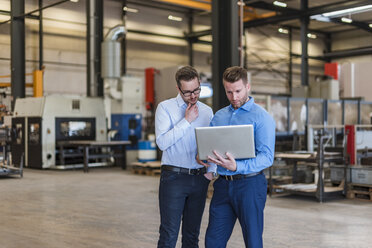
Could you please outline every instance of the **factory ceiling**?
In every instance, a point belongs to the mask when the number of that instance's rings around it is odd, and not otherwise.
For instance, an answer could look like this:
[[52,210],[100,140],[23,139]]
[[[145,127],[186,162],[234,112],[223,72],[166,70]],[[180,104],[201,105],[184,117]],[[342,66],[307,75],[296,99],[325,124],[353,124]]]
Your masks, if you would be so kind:
[[[308,17],[310,20],[308,29],[322,33],[335,33],[358,29],[360,29],[368,32],[372,32],[372,0],[360,0],[358,1],[352,0],[283,0],[279,1],[269,0],[244,0],[244,23],[245,28],[257,27],[267,25],[287,26],[296,28],[300,28],[300,18]],[[211,0],[149,0],[135,1],[127,0],[128,4],[142,5],[156,8],[160,8],[187,13],[191,11],[194,13],[210,13],[211,9]],[[301,7],[301,3],[305,3],[306,7]]]

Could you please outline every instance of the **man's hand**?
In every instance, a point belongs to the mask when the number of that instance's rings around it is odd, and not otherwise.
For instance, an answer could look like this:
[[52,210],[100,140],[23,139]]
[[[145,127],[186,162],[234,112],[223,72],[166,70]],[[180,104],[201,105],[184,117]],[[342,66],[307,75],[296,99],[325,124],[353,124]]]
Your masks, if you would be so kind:
[[231,171],[236,171],[237,167],[235,158],[229,153],[227,151],[226,154],[227,158],[222,157],[221,155],[214,150],[213,152],[216,157],[217,158],[213,158],[209,156],[208,157],[208,162],[211,162],[223,167]]
[[185,115],[185,119],[190,123],[194,121],[198,116],[199,112],[198,114],[198,109],[197,104],[192,105],[189,103],[186,109]]
[[198,155],[196,155],[196,159],[199,164],[205,166],[205,167],[209,167],[211,165],[206,163],[205,163],[201,160],[199,159]]
[[203,175],[209,180],[212,180],[213,178],[213,172],[208,172]]

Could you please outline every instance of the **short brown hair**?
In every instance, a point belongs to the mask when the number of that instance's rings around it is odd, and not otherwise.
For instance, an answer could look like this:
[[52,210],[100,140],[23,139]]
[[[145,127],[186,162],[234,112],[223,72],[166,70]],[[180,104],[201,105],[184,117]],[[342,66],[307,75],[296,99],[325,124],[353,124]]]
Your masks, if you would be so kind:
[[226,69],[223,74],[223,80],[230,83],[233,83],[242,79],[242,80],[245,86],[248,82],[247,74],[248,72],[247,70],[241,67],[237,66],[233,66]]
[[199,83],[200,83],[199,76],[198,72],[191,66],[183,66],[185,67],[181,67],[177,72],[176,71],[175,78],[177,82],[178,87],[181,88],[181,80],[186,81],[190,81],[195,78],[197,78]]

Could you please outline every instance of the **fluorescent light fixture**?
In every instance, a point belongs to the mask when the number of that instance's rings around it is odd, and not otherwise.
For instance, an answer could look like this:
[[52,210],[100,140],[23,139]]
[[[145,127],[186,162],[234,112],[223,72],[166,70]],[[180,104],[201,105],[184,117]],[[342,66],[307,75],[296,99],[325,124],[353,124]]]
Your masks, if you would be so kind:
[[366,6],[355,7],[337,11],[323,13],[321,14],[311,16],[310,18],[313,19],[324,22],[330,22],[330,18],[340,17],[345,15],[349,15],[353,14],[360,13],[368,11],[372,9],[372,5],[364,5]]
[[372,28],[372,24],[369,24],[369,27]]
[[179,21],[182,21],[182,18],[180,17],[169,15],[168,18],[170,20],[177,21],[181,22]]
[[372,9],[372,5],[366,5],[364,6],[356,7],[342,10],[330,12],[325,13],[321,14],[326,17],[334,17],[341,16],[347,14],[354,14],[364,12]]
[[275,6],[286,8],[287,6],[287,4],[283,2],[278,1],[274,1],[273,4],[273,5],[277,5]]
[[124,8],[123,6],[123,11],[134,13],[138,13],[139,11],[139,10],[134,8],[130,8],[126,6]]
[[288,34],[289,31],[288,30],[283,28],[279,28],[278,31],[278,32],[286,34]]
[[352,23],[352,19],[346,17],[342,17],[341,20],[343,22],[348,23]]
[[317,35],[316,34],[308,33],[307,36],[308,38],[315,39],[317,38]]
[[317,14],[319,15],[314,15],[310,17],[311,19],[323,22],[330,22],[330,18],[328,17],[323,16],[322,14]]
[[75,3],[79,1],[80,0],[70,0],[70,1]]

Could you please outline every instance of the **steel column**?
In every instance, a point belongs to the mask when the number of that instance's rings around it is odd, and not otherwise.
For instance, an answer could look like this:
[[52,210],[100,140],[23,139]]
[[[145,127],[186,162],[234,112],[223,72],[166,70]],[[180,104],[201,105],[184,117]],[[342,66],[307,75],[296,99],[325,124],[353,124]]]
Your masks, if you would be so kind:
[[288,83],[290,95],[292,96],[292,80],[293,68],[292,70],[293,65],[293,61],[292,52],[293,48],[292,41],[292,28],[289,28],[288,36],[289,48],[289,56],[288,73]]
[[101,44],[103,40],[103,0],[87,0],[86,4],[87,12],[87,96],[103,96],[103,80],[101,76]]
[[[193,56],[193,46],[194,38],[188,37],[187,41],[188,43],[189,62],[189,65],[192,66],[194,65]],[[193,12],[191,9],[190,12],[188,16],[188,32],[189,34],[193,32]]]
[[87,72],[86,77],[86,92],[87,96],[91,96],[91,78],[92,80],[91,73],[92,69],[91,62],[91,22],[90,18],[91,8],[90,0],[87,0],[86,3],[86,20],[87,24],[86,29],[86,68]]
[[213,107],[214,111],[226,106],[229,105],[228,99],[226,97],[222,81],[222,76],[225,69],[229,67],[239,65],[240,60],[239,45],[239,30],[238,7],[237,0],[228,1],[222,0],[214,0],[212,3],[212,34],[213,38],[212,47],[212,71],[213,99]]
[[95,79],[97,90],[97,96],[103,97],[103,80],[101,76],[101,44],[103,41],[103,0],[95,0],[95,28],[94,41],[95,39],[94,48],[94,63],[95,75]]
[[[327,53],[331,52],[332,48],[332,37],[330,33],[328,34],[326,34],[325,37],[325,53]],[[330,63],[332,59],[331,58],[327,58],[329,59],[326,59],[326,62]]]
[[25,98],[25,22],[23,17],[16,18],[17,16],[21,16],[24,14],[25,6],[24,0],[12,0],[11,3],[11,81],[12,109],[14,109],[15,102],[17,98]]
[[39,0],[39,10],[40,8],[39,15],[39,70],[42,70],[43,68],[43,12],[42,10],[43,0]]
[[[303,86],[307,86],[308,84],[308,72],[309,68],[308,61],[308,39],[307,35],[308,33],[309,17],[307,16],[303,16],[305,17],[301,17],[301,28],[300,32],[301,40],[302,51],[301,56],[301,85]],[[301,11],[307,11],[308,7],[308,0],[301,0]]]

